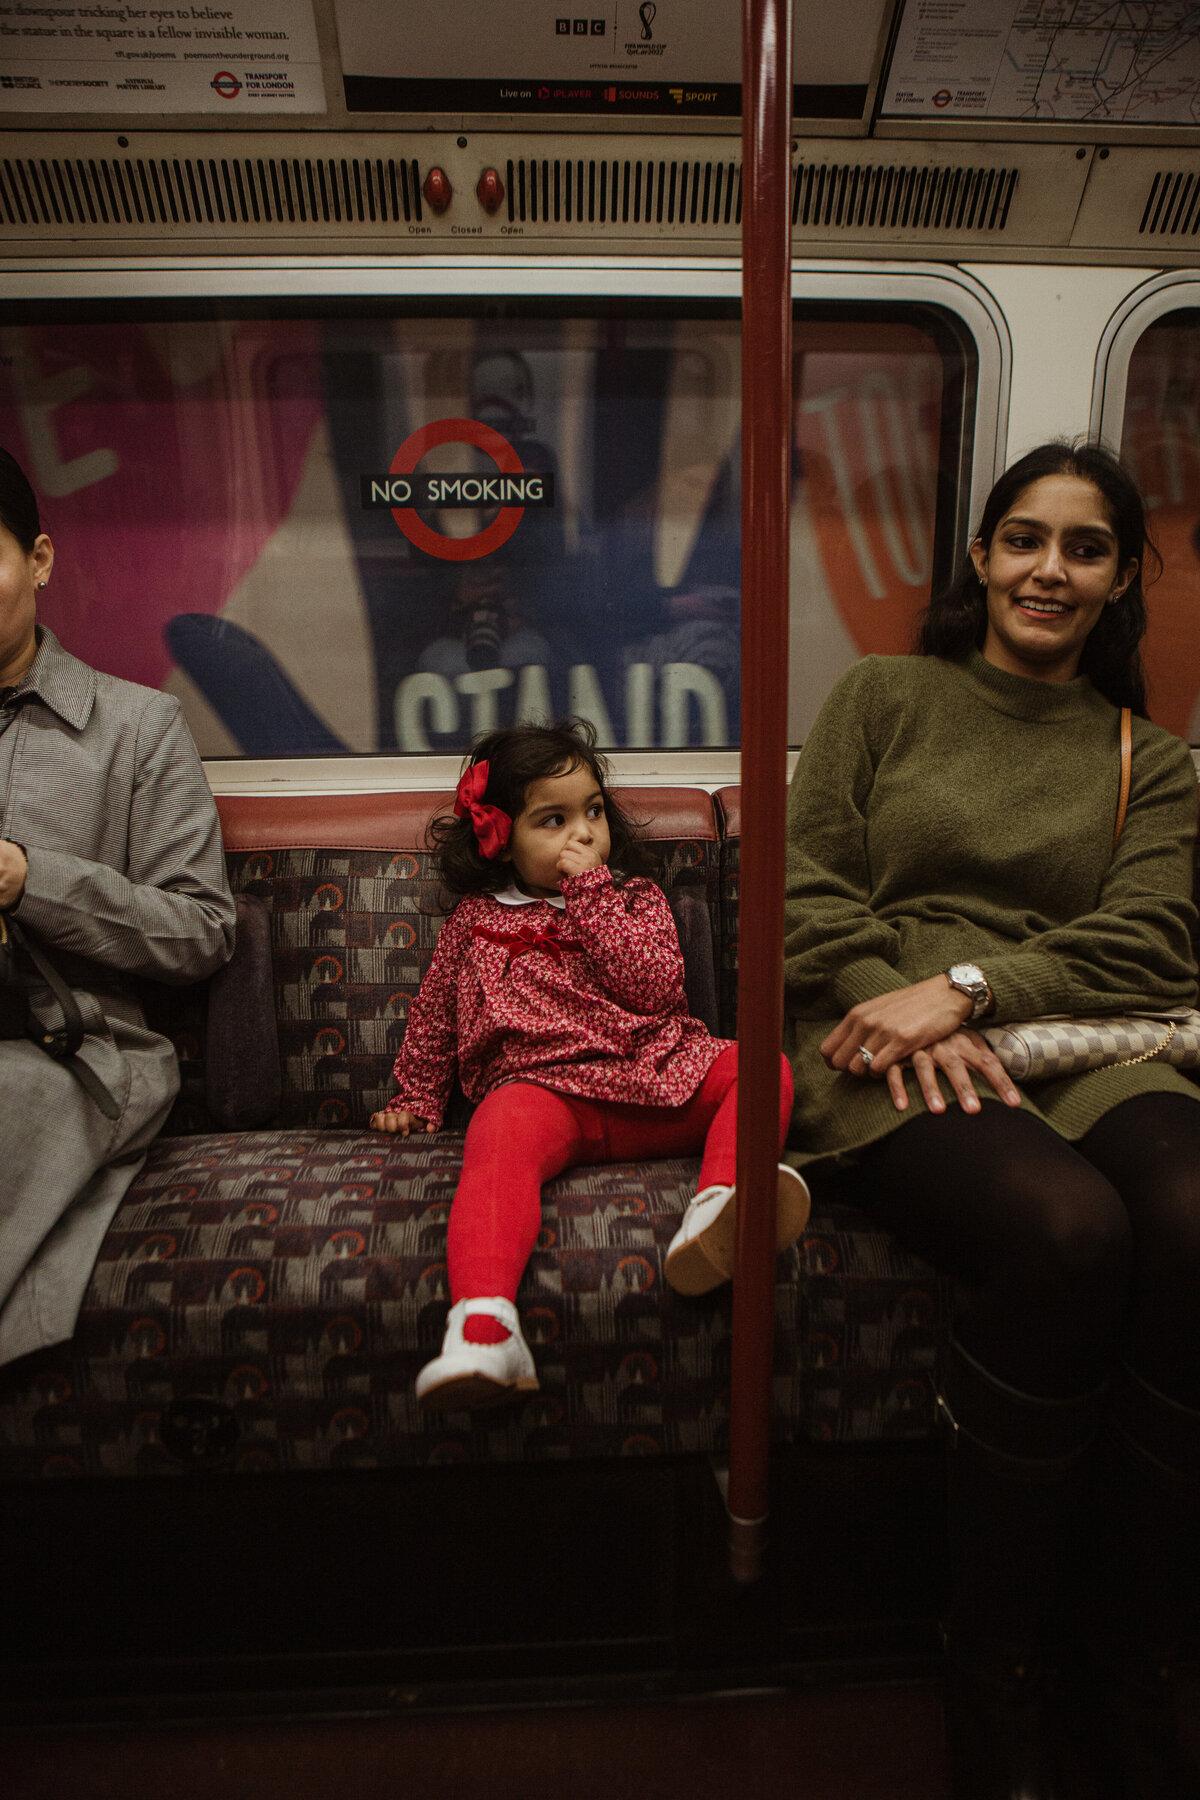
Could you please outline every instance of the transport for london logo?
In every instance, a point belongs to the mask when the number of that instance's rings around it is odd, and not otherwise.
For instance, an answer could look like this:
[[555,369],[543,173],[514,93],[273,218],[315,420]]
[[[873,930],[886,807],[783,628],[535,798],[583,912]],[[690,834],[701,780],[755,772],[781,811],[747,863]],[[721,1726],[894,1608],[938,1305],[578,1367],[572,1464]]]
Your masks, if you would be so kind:
[[[450,561],[473,561],[494,552],[515,533],[527,506],[550,507],[554,502],[552,473],[527,473],[515,447],[497,430],[475,419],[454,418],[432,422],[412,433],[398,449],[386,474],[360,476],[360,501],[365,510],[389,509],[402,533],[418,548],[435,557]],[[417,473],[417,466],[429,450],[450,443],[465,443],[483,452],[495,465],[495,473]],[[464,537],[449,537],[424,521],[418,509],[460,509],[489,510],[499,507],[495,517],[479,531]]]

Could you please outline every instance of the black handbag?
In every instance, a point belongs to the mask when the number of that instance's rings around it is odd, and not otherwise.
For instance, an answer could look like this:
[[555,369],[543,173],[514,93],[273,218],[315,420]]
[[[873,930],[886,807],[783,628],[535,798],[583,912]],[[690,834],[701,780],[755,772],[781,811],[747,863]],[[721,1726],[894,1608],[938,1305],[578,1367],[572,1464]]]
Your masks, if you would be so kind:
[[16,959],[16,947],[5,912],[0,911],[0,1039],[24,1038],[28,1034],[29,1014],[26,995],[17,984]]
[[[0,1039],[26,1037],[69,1069],[106,1118],[118,1119],[121,1110],[113,1095],[89,1066],[77,1055],[84,1037],[84,1021],[74,994],[32,935],[9,914],[0,910]],[[48,986],[61,1011],[64,1024],[58,1028],[50,1028],[34,1014],[19,980],[18,960],[25,955]]]

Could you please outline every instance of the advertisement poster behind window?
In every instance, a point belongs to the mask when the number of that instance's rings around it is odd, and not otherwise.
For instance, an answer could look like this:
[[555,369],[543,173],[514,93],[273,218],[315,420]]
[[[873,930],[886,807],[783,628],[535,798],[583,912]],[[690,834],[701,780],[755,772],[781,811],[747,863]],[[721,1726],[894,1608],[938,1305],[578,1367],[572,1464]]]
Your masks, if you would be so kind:
[[[574,712],[592,718],[606,747],[721,747],[739,742],[740,344],[737,319],[716,307],[569,316],[532,309],[433,317],[349,315],[8,322],[0,327],[0,439],[29,469],[60,558],[42,615],[73,651],[111,672],[179,693],[201,750],[208,756],[458,752],[491,723]],[[796,321],[792,559],[791,738],[799,742],[835,677],[862,653],[905,651],[929,588],[946,370],[942,350],[913,322]]]

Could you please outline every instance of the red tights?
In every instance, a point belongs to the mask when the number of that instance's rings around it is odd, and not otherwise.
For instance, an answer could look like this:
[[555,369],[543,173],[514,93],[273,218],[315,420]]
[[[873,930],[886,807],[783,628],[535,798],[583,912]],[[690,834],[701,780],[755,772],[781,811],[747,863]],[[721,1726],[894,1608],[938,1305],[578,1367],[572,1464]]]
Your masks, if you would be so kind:
[[[475,1110],[466,1137],[462,1172],[451,1211],[448,1232],[448,1268],[452,1303],[465,1298],[498,1296],[513,1300],[541,1226],[541,1186],[570,1166],[703,1152],[698,1188],[735,1183],[736,1154],[737,1049],[732,1045],[716,1059],[697,1092],[683,1105],[659,1107],[580,1099],[527,1082],[508,1083],[487,1096]],[[784,1142],[792,1108],[792,1081],[789,1063],[781,1057],[779,1148]],[[501,1341],[507,1334],[502,1326],[477,1314],[467,1321],[465,1334],[469,1341]]]

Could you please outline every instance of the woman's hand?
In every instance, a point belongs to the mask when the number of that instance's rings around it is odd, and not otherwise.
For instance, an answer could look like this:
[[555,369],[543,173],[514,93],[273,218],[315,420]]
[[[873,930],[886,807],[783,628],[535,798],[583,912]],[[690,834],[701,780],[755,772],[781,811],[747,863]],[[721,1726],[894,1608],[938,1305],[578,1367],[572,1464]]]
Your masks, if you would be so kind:
[[1019,1108],[1021,1095],[984,1038],[974,1031],[959,1030],[936,1043],[915,1052],[905,1064],[893,1063],[884,1074],[896,1110],[907,1110],[908,1100],[903,1071],[907,1065],[913,1069],[929,1110],[935,1113],[944,1112],[947,1104],[939,1083],[939,1071],[949,1082],[955,1096],[965,1113],[979,1112],[981,1103],[971,1078],[971,1070],[982,1076],[1006,1104]]
[[27,858],[21,846],[7,840],[0,840],[0,910],[6,910],[16,906],[24,892],[27,868]]
[[[964,1111],[976,1112],[980,1104],[969,1071],[980,1074],[1007,1105],[1020,1106],[1020,1093],[981,1035],[961,1028],[972,1006],[969,997],[950,987],[943,974],[855,1005],[819,1047],[830,1068],[886,1079],[896,1110],[904,1110],[909,1106],[902,1070],[911,1065],[931,1112],[946,1110],[937,1071],[942,1070]],[[863,1064],[860,1052],[865,1048],[870,1056],[869,1068]]]
[[970,997],[951,987],[943,974],[876,997],[853,1007],[820,1045],[820,1054],[831,1068],[859,1074],[867,1072],[858,1055],[864,1047],[870,1053],[870,1073],[881,1076],[893,1065],[910,1060],[916,1053],[960,1030],[972,1009]]
[[414,1129],[430,1132],[436,1129],[433,1125],[403,1109],[390,1111],[385,1109],[372,1114],[369,1123],[371,1129],[391,1135],[398,1134],[407,1137]]

